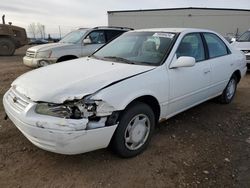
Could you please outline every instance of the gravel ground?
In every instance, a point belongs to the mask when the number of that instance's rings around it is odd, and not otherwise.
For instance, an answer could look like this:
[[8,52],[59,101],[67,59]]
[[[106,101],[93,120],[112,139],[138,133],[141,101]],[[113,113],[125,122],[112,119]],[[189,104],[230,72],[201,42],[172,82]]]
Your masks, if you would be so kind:
[[[156,130],[150,145],[144,153],[132,159],[123,159],[119,158],[107,149],[100,150],[84,154],[72,156],[60,155],[44,151],[32,145],[17,129],[10,120],[4,121],[5,114],[2,105],[2,100],[0,100],[0,187],[104,187],[222,187],[250,187],[250,73],[239,84],[236,97],[232,103],[228,105],[223,105],[219,104],[214,101],[209,101],[178,115],[159,125]],[[16,52],[15,56],[9,57],[0,57],[0,98],[5,93],[14,79],[23,73],[32,70],[22,65],[22,58],[27,47],[24,47]]]

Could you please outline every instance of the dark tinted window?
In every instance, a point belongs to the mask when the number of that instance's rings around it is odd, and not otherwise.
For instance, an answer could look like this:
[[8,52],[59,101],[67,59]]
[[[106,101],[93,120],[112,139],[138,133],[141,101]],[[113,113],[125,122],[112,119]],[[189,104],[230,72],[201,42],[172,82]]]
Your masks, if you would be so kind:
[[106,32],[107,41],[109,41],[115,38],[125,32],[125,31],[112,30],[108,30],[104,32]]
[[14,36],[17,37],[21,37],[22,36],[20,31],[16,30],[13,30]]
[[212,58],[226,55],[228,54],[228,50],[226,45],[225,44],[219,37],[214,34],[210,33],[204,33],[204,35],[208,48],[209,54],[209,58]]
[[177,58],[181,56],[187,56],[194,57],[197,62],[205,59],[205,54],[203,44],[201,37],[199,33],[194,33],[184,36],[184,37],[181,42],[178,48],[176,53],[177,57]]

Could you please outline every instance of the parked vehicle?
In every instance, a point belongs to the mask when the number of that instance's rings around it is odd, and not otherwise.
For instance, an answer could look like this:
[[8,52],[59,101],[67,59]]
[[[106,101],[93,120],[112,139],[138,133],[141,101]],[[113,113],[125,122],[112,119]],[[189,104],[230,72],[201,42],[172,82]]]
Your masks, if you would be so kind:
[[248,69],[250,69],[250,30],[247,31],[240,36],[237,40],[234,37],[233,42],[231,45],[239,50],[241,50],[246,55],[247,65]]
[[12,24],[10,21],[9,24],[7,24],[5,22],[5,15],[3,15],[2,18],[2,24],[0,24],[0,56],[12,56],[15,52],[15,50],[27,44],[28,42],[26,33],[25,29],[17,26],[12,25]]
[[28,44],[31,45],[35,45],[46,44],[50,41],[43,39],[31,39]]
[[68,34],[61,40],[57,43],[51,43],[32,47],[27,50],[26,55],[23,59],[23,63],[28,66],[33,67],[39,67],[46,66],[51,64],[69,60],[90,55],[96,50],[114,38],[118,36],[127,31],[131,30],[130,28],[116,27],[96,27],[91,29],[83,28],[73,31]]
[[237,85],[246,72],[246,63],[244,55],[239,51],[231,47],[223,37],[213,31],[198,29],[167,29],[147,29],[127,32],[104,46],[91,56],[45,67],[26,73],[18,78],[12,83],[12,87],[5,93],[3,102],[5,110],[8,116],[18,128],[32,143],[41,148],[52,152],[64,154],[78,154],[106,147],[110,144],[115,152],[123,157],[132,157],[142,152],[150,142],[155,126],[159,120],[167,119],[183,111],[217,96],[222,103],[230,103],[235,95]]

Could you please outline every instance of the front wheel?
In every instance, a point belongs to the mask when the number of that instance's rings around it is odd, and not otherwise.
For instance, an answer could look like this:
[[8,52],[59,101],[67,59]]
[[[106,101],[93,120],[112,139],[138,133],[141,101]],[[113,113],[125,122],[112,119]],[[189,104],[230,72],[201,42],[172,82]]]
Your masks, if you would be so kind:
[[13,41],[11,39],[7,38],[0,38],[0,56],[12,56],[14,54],[15,50],[15,45]]
[[234,74],[230,79],[227,85],[219,99],[221,103],[225,104],[229,104],[233,99],[235,95],[237,87],[237,82],[238,84],[237,78]]
[[153,131],[155,126],[155,117],[153,112],[151,108],[146,104],[140,102],[136,102],[130,106],[124,111],[119,120],[119,124],[112,139],[111,145],[113,149],[116,153],[122,157],[132,157],[137,155],[146,149],[152,136]]

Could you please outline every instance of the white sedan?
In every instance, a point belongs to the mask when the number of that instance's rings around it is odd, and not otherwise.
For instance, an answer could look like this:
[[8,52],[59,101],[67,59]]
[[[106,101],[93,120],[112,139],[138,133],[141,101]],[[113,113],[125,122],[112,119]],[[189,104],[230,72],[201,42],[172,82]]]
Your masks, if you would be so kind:
[[111,146],[116,153],[123,157],[132,157],[142,152],[148,145],[155,126],[158,121],[169,118],[183,111],[214,97],[218,97],[222,103],[230,103],[234,98],[237,85],[247,71],[245,55],[233,48],[224,40],[222,36],[212,31],[199,29],[169,28],[130,31],[123,34],[100,49],[90,57],[82,58],[54,65],[31,71],[17,78],[4,96],[3,102],[6,113],[17,127],[32,143],[41,148],[53,152],[63,154],[77,154]]
[[242,51],[246,56],[247,64],[248,69],[250,70],[250,30],[247,31],[240,36],[237,40],[235,38],[232,44],[231,45],[237,49]]

